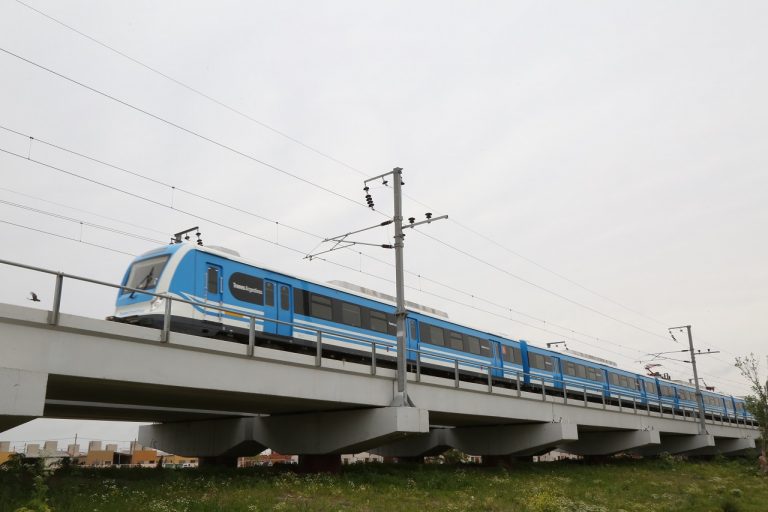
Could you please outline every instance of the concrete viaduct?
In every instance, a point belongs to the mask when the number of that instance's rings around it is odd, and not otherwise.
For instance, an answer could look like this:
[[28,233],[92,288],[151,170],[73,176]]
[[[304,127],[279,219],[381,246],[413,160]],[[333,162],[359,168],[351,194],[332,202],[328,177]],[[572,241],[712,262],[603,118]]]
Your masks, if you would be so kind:
[[259,347],[249,356],[247,345],[171,332],[167,341],[158,330],[63,314],[53,319],[50,311],[0,304],[0,432],[38,417],[147,421],[155,424],[140,427],[139,442],[175,454],[198,456],[205,461],[230,461],[237,456],[252,455],[267,447],[283,453],[299,454],[306,465],[334,463],[340,454],[371,450],[386,456],[415,457],[438,453],[450,447],[492,459],[540,454],[555,448],[582,455],[601,456],[630,451],[651,455],[663,452],[698,455],[731,454],[754,448],[758,428],[709,418],[703,435],[694,415],[681,416],[644,409],[642,405],[612,405],[488,385],[422,375],[409,374],[408,390],[415,407],[391,407],[395,389],[395,371],[361,364]]

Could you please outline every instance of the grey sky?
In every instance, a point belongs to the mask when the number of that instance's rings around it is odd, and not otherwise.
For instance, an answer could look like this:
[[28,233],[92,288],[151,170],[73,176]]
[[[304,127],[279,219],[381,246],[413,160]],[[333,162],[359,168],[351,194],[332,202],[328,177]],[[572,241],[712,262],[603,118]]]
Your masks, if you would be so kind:
[[[564,338],[439,298],[436,294],[508,317],[510,309],[553,323],[593,336],[570,336],[569,347],[609,358],[640,373],[642,352],[680,349],[666,336],[666,326],[692,323],[698,347],[724,350],[700,361],[704,381],[730,393],[747,391],[732,366],[734,354],[766,353],[768,178],[766,171],[768,8],[764,2],[63,2],[29,0],[30,5],[362,171],[354,172],[216,105],[83,38],[11,0],[0,1],[0,47],[24,57],[315,183],[361,201],[363,176],[404,167],[407,216],[420,217],[428,210],[453,218],[422,230],[505,271],[478,262],[418,233],[408,233],[406,249],[408,276],[408,299],[448,310],[452,319],[541,344]],[[312,250],[317,240],[284,227],[290,225],[321,235],[333,235],[379,222],[380,216],[69,83],[0,52],[0,125],[280,221],[281,227],[175,192],[174,206],[303,251]],[[320,280],[340,279],[393,293],[392,268],[354,252],[332,254],[332,260],[386,278],[379,279],[318,261],[308,262],[294,252],[0,153],[0,198],[165,241],[172,232],[200,223],[205,243],[231,247],[257,262]],[[2,258],[117,282],[131,259],[127,256],[0,223]],[[172,191],[34,142],[31,157],[169,205]],[[84,429],[94,437],[128,440],[135,435],[135,427],[41,420],[0,435],[4,439],[64,438]],[[50,308],[51,280],[0,267],[0,301],[28,305],[27,292],[36,290]],[[65,296],[64,311],[101,317],[111,314],[114,293],[73,284]],[[0,204],[0,219],[80,239],[80,225]],[[132,253],[147,251],[154,244],[85,227],[82,240]],[[638,315],[591,294],[461,227],[465,225],[537,263],[645,315]],[[27,156],[30,141],[0,130],[0,148]],[[653,334],[614,321],[511,277],[510,273]],[[5,188],[135,224],[131,226],[14,194]],[[373,189],[376,205],[391,212],[389,190]],[[691,377],[687,366],[669,364],[666,370],[682,380]],[[363,251],[391,262],[393,255],[383,250]],[[382,230],[368,239],[384,243],[392,233]],[[543,322],[511,313],[512,318],[541,327]],[[442,287],[429,280],[447,284],[476,298]]]

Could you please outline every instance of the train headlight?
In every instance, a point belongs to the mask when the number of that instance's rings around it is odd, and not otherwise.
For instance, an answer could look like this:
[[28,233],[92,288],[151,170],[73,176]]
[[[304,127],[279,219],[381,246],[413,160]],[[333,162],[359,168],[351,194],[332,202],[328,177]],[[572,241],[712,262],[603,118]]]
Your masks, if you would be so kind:
[[154,311],[162,306],[164,299],[161,297],[154,297],[150,302],[150,311]]

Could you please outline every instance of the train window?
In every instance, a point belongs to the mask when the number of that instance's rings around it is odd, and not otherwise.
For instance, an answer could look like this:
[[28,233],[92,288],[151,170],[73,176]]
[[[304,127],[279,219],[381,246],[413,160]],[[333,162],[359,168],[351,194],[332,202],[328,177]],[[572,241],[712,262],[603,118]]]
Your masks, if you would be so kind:
[[209,294],[219,294],[219,272],[217,268],[212,267],[208,267],[207,276],[207,290]]
[[303,315],[307,313],[308,307],[308,293],[303,290],[298,289],[294,289],[294,313]]
[[462,334],[454,331],[448,331],[448,336],[450,347],[455,350],[462,351],[463,349],[463,338]]
[[375,331],[383,333],[388,333],[388,326],[387,315],[381,311],[370,310],[370,328]]
[[550,371],[552,371],[554,367],[554,363],[552,358],[548,356],[544,356],[540,354],[533,354],[529,353],[529,361],[531,366],[535,368]]
[[586,367],[586,377],[590,380],[597,382],[604,382],[604,375],[602,371],[598,369],[591,367]]
[[274,306],[274,284],[271,282],[266,282],[264,291],[265,297],[264,301],[266,306]]
[[361,311],[359,306],[350,303],[342,302],[341,307],[341,322],[347,325],[357,327],[361,327]]
[[418,339],[417,332],[417,326],[416,321],[412,320],[409,320],[410,337],[413,341]]
[[[156,287],[159,278],[170,256],[166,255],[140,261],[133,264],[130,269],[128,278],[125,285],[130,288],[144,290],[148,290]],[[121,290],[121,294],[132,293],[127,290]]]
[[665,397],[674,397],[675,393],[673,388],[669,386],[663,385],[661,385],[660,388],[661,395]]
[[492,357],[491,347],[490,342],[489,340],[481,339],[480,340],[480,355],[487,357]]
[[611,385],[615,386],[619,386],[620,384],[619,379],[619,375],[615,373],[611,372],[609,374],[609,381]]
[[576,376],[576,365],[573,363],[569,361],[565,361],[564,363],[563,361],[563,373],[567,375],[574,376]]
[[236,299],[247,302],[259,305],[263,305],[263,279],[237,272],[229,276],[229,290]]
[[392,314],[387,314],[388,328],[388,334],[393,335],[391,336],[396,336],[397,332],[396,316]]
[[427,329],[426,329],[429,333],[430,343],[434,345],[444,346],[445,344],[444,336],[444,332],[442,328],[431,325],[426,325]]
[[576,376],[583,379],[587,379],[588,377],[587,373],[587,369],[585,366],[578,364],[575,365]]
[[502,356],[504,361],[513,363],[518,364],[522,364],[522,354],[519,348],[502,345]]
[[330,298],[321,295],[311,294],[310,307],[310,315],[317,318],[332,321],[332,303]]
[[626,376],[622,375],[620,375],[619,378],[620,386],[625,388],[629,388],[631,387],[629,381],[629,380]]
[[475,337],[476,336],[467,335],[465,339],[465,346],[464,350],[470,353],[480,355],[480,342],[479,338]]
[[289,290],[288,286],[281,285],[280,290],[280,305],[281,309],[286,310],[290,310],[290,299]]
[[654,382],[646,381],[645,382],[645,389],[648,394],[651,394],[656,395],[657,393],[656,386]]

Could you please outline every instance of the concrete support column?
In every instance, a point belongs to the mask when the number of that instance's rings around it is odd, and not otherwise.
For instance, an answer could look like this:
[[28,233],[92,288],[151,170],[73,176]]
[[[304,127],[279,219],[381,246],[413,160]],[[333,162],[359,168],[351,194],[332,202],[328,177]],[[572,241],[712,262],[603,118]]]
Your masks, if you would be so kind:
[[544,424],[532,424],[486,427],[455,428],[449,431],[449,444],[455,448],[465,453],[484,456],[503,455],[528,456],[544,454],[562,443],[578,440],[577,425],[565,423],[546,423]]
[[584,456],[605,456],[646,447],[659,447],[662,441],[659,432],[648,430],[643,431],[613,431],[591,432],[580,432],[578,440],[559,447],[562,451]]
[[16,369],[0,368],[0,433],[27,422],[37,417],[43,416],[44,410],[48,375],[43,373]]
[[633,451],[645,456],[654,456],[663,453],[667,453],[675,455],[680,454],[686,454],[700,450],[715,447],[715,440],[714,436],[708,434],[678,435],[665,435],[661,434],[661,444],[657,446],[647,446]]
[[[305,456],[348,453],[357,453],[391,440],[401,439],[408,435],[428,432],[428,411],[409,407],[385,407],[380,408],[321,413],[170,423],[141,426],[139,430],[139,441],[145,445],[179,455],[203,457],[238,456],[254,455],[269,447],[283,454],[297,454],[309,461],[317,460]],[[330,464],[330,458],[322,464]],[[316,462],[305,462],[310,465]]]
[[709,446],[687,453],[687,455],[696,456],[733,455],[735,455],[755,449],[755,440],[750,438],[715,438],[715,446]]
[[542,454],[563,443],[578,440],[577,425],[562,423],[541,423],[537,424],[509,425],[485,427],[466,427],[433,429],[428,434],[407,439],[376,448],[373,452],[383,456],[409,457],[431,455],[444,451],[449,447],[455,448],[467,454],[483,456],[485,461],[489,456],[507,456],[512,455],[516,457]]

